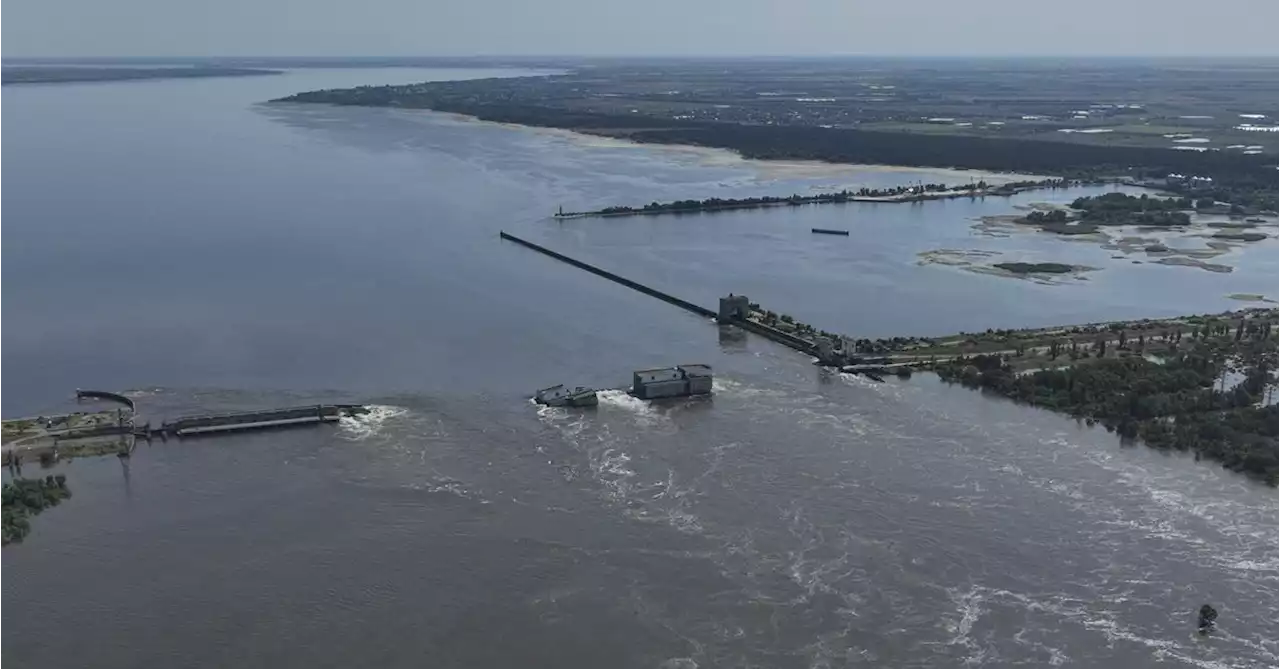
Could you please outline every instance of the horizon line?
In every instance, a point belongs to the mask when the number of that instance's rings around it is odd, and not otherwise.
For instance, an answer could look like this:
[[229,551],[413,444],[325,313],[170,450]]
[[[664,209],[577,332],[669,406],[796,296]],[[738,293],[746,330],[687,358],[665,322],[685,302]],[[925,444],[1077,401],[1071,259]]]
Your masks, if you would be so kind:
[[976,54],[923,54],[856,53],[803,54],[535,54],[476,54],[363,55],[324,55],[304,54],[282,55],[237,55],[231,54],[209,55],[0,55],[0,62],[8,60],[47,61],[161,61],[165,60],[180,61],[222,59],[231,60],[407,60],[450,59],[454,60],[503,59],[611,59],[634,60],[648,59],[725,60],[769,60],[859,59],[874,58],[908,60],[984,59],[1005,60],[1015,59],[1140,60],[1221,60],[1226,59],[1271,60],[1276,57],[1265,53],[1249,54],[1080,54],[1032,54],[1010,53]]

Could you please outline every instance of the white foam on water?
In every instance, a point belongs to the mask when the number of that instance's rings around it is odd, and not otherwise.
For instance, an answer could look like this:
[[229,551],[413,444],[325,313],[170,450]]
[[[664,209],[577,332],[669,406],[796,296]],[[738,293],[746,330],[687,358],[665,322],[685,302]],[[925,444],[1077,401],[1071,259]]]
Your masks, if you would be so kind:
[[966,592],[956,588],[948,588],[947,592],[952,601],[956,606],[958,617],[945,622],[946,629],[952,636],[947,645],[963,645],[973,651],[970,658],[966,658],[966,664],[976,654],[981,655],[982,651],[978,648],[977,641],[970,636],[973,625],[986,611],[982,606],[984,595],[977,586],[972,586]]
[[1178,642],[1172,639],[1156,639],[1140,635],[1126,628],[1112,618],[1096,618],[1083,621],[1083,625],[1088,629],[1099,631],[1104,635],[1110,644],[1120,641],[1135,643],[1152,649],[1152,657],[1158,661],[1172,660],[1205,669],[1239,669],[1256,665],[1249,664],[1227,663],[1226,661],[1205,659],[1190,656],[1178,651],[1184,650]]
[[[1161,481],[1139,466],[1120,466],[1115,469],[1127,485],[1145,494],[1164,517],[1154,523],[1155,535],[1179,539],[1202,549],[1204,557],[1227,568],[1240,569],[1239,565],[1255,562],[1248,552],[1249,545],[1264,541],[1273,546],[1276,535],[1261,528],[1248,526],[1246,519],[1252,515],[1252,510],[1229,500],[1212,503],[1195,503],[1183,492],[1163,486]],[[1215,542],[1209,543],[1173,529],[1170,525],[1188,517],[1194,518],[1205,523],[1216,533],[1236,543],[1233,547]],[[1280,564],[1280,558],[1273,555],[1264,563],[1273,575]],[[1268,514],[1268,521],[1275,519],[1273,515]]]
[[135,389],[126,391],[121,394],[132,399],[157,395],[165,391],[163,388],[155,387],[157,388],[139,389]]
[[704,528],[697,517],[693,514],[678,508],[653,511],[645,509],[629,509],[627,515],[639,521],[660,521],[685,534],[701,534]]
[[712,389],[714,393],[734,397],[744,398],[773,397],[792,398],[793,395],[774,387],[765,388],[752,386],[742,382],[718,376],[713,379]]
[[800,505],[794,505],[782,514],[789,532],[799,543],[799,547],[786,551],[786,557],[777,564],[792,582],[805,592],[792,602],[802,603],[819,594],[841,596],[851,617],[856,617],[860,598],[854,593],[843,591],[839,585],[860,569],[845,546],[848,538],[838,546],[829,544],[825,532],[808,518]]
[[820,407],[816,409],[801,406],[787,411],[790,415],[794,416],[799,426],[806,429],[814,429],[823,428],[833,430],[847,436],[862,437],[867,436],[872,425],[859,415],[836,413],[825,407]]
[[569,411],[563,407],[555,407],[538,403],[531,399],[530,403],[536,405],[536,412],[539,418],[545,422],[552,422],[570,417]]
[[419,490],[431,493],[451,495],[463,499],[477,501],[482,504],[489,504],[490,502],[466,487],[461,480],[447,478],[439,478],[429,481],[411,484],[407,487],[415,490]]
[[366,405],[367,413],[356,415],[343,415],[338,422],[338,426],[344,437],[350,440],[356,441],[365,440],[378,434],[386,421],[405,414],[408,410],[401,407],[382,405]]
[[626,466],[632,458],[624,451],[606,448],[590,462],[591,469],[596,478],[606,485],[610,494],[615,500],[624,501],[631,487],[631,480],[637,474]]
[[1273,560],[1267,561],[1245,560],[1239,560],[1228,565],[1232,569],[1243,571],[1251,571],[1266,572],[1274,574],[1278,569],[1277,561]]
[[733,380],[721,377],[714,377],[712,387],[714,392],[719,392],[726,393],[743,388],[742,384]]
[[[466,499],[473,499],[472,493],[460,483],[456,482],[450,482],[431,486],[427,488],[430,492],[451,494]],[[488,500],[478,499],[482,503],[487,504]]]
[[[1027,475],[1022,477],[1034,486],[1072,500],[1077,508],[1098,517],[1097,523],[1104,534],[1130,535],[1134,532],[1170,543],[1169,548],[1178,551],[1189,551],[1198,560],[1237,572],[1251,572],[1251,577],[1260,577],[1260,571],[1272,575],[1269,581],[1275,583],[1274,573],[1280,568],[1280,557],[1273,548],[1277,538],[1274,522],[1274,508],[1258,507],[1228,498],[1206,501],[1187,491],[1178,488],[1179,482],[1164,480],[1147,465],[1127,459],[1121,453],[1098,450],[1068,439],[1052,438],[1040,442],[1056,451],[1074,451],[1081,454],[1085,460],[1116,477],[1118,485],[1144,511],[1136,516],[1133,511],[1098,503],[1079,486],[1067,482]],[[1205,528],[1212,533],[1206,537]]]
[[[1110,647],[1120,641],[1138,644],[1151,650],[1153,658],[1159,661],[1170,661],[1208,669],[1244,669],[1258,664],[1245,659],[1209,659],[1192,656],[1194,646],[1181,643],[1177,638],[1154,638],[1143,635],[1123,624],[1113,612],[1098,608],[1098,602],[1090,602],[1063,595],[1031,595],[973,585],[967,592],[954,588],[946,590],[957,605],[958,619],[945,623],[954,636],[952,642],[968,646],[972,640],[969,636],[972,626],[985,610],[980,606],[985,602],[992,603],[1017,604],[1029,611],[1048,613],[1102,635]],[[1266,656],[1273,663],[1277,659],[1272,649],[1263,644],[1233,636],[1220,627],[1212,636],[1251,648]],[[1044,647],[1051,654],[1050,664],[1060,664],[1053,660],[1061,655],[1063,662],[1067,659],[1060,650]],[[1193,644],[1204,639],[1193,632],[1190,638]],[[1014,640],[1025,645],[1025,641],[1016,634]]]
[[598,391],[597,395],[600,403],[606,405],[619,408],[636,413],[652,413],[653,410],[649,402],[635,397],[623,390],[618,390],[615,389]]
[[1048,662],[1049,666],[1062,666],[1072,659],[1061,650],[1063,649],[1048,645],[1038,641],[1029,640],[1025,638],[1027,629],[1023,628],[1013,636],[1013,640],[1020,645],[1049,654]]
[[668,422],[667,418],[655,408],[651,402],[637,398],[622,390],[604,390],[597,393],[600,406],[606,410],[619,409],[628,413],[634,418],[635,422],[643,426],[650,426]]

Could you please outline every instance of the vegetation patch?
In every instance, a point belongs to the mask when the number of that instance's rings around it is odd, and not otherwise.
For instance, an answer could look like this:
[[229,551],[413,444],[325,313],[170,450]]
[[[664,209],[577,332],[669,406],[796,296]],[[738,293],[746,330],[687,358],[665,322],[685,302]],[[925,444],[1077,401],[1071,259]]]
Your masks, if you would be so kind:
[[1276,301],[1260,294],[1255,294],[1235,293],[1226,296],[1229,299],[1268,303],[1275,303]]
[[710,198],[702,200],[691,199],[668,202],[654,202],[637,207],[625,205],[612,206],[597,210],[577,212],[558,211],[553,217],[563,218],[705,212],[793,205],[857,202],[861,201],[888,202],[908,202],[931,199],[986,196],[1009,196],[1028,190],[1042,188],[1065,188],[1084,185],[1095,185],[1102,182],[1071,181],[1063,179],[1048,179],[1037,181],[1015,181],[992,187],[986,181],[952,186],[942,183],[931,183],[880,189],[864,188],[812,195],[764,196],[741,198]]
[[1038,263],[1009,262],[1005,263],[997,263],[992,266],[1000,269],[1017,274],[1033,274],[1037,273],[1052,274],[1066,274],[1078,271],[1077,267],[1070,265],[1059,263]]
[[1214,239],[1249,242],[1263,241],[1269,237],[1263,233],[1245,232],[1219,232],[1212,235]]
[[1209,263],[1199,259],[1179,256],[1164,257],[1154,261],[1159,264],[1178,266],[1184,266],[1195,267],[1218,273],[1230,273],[1234,270],[1232,266],[1214,263]]
[[1,494],[3,502],[3,544],[22,541],[30,531],[30,518],[70,497],[72,491],[67,487],[65,475],[58,474],[34,479],[22,478],[4,484]]

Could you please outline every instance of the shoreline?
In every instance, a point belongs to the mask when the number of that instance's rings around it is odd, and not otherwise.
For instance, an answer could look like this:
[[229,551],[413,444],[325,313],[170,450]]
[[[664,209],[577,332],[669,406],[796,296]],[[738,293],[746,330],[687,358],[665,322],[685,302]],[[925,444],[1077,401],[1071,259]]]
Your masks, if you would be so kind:
[[[800,179],[843,176],[845,172],[864,170],[924,174],[946,174],[961,178],[981,178],[994,182],[1055,178],[1048,174],[1024,171],[983,169],[953,165],[914,165],[877,162],[855,162],[815,159],[749,157],[739,149],[701,144],[643,140],[634,135],[617,135],[602,129],[563,126],[537,125],[487,119],[470,113],[426,107],[397,107],[389,105],[364,105],[282,99],[266,100],[263,104],[282,105],[349,107],[390,110],[398,112],[424,112],[459,123],[477,124],[554,136],[585,145],[640,149],[693,155],[709,166],[759,170],[773,180],[784,176]],[[1159,188],[1135,182],[1132,186]]]
[[690,155],[700,160],[700,164],[715,167],[754,169],[767,173],[771,179],[784,175],[794,178],[836,177],[847,171],[866,170],[878,172],[925,173],[1003,181],[1047,179],[1050,175],[1022,172],[989,170],[951,166],[946,167],[906,165],[870,162],[843,162],[808,159],[764,158],[747,157],[737,149],[697,144],[642,141],[630,135],[617,135],[598,129],[529,125],[503,121],[488,120],[466,113],[421,108],[413,111],[424,111],[449,117],[460,122],[496,126],[558,137],[587,146],[598,147],[640,149]]
[[[1014,329],[989,329],[984,333],[957,333],[941,337],[904,337],[855,339],[829,332],[750,303],[744,321],[805,343],[816,355],[815,364],[882,382],[887,375],[911,378],[914,368],[936,374],[943,381],[994,393],[1016,402],[1070,416],[1156,449],[1191,451],[1228,469],[1275,487],[1278,479],[1274,437],[1276,376],[1275,335],[1280,311],[1275,308],[1247,308],[1212,314]],[[1228,386],[1231,373],[1243,375]]]

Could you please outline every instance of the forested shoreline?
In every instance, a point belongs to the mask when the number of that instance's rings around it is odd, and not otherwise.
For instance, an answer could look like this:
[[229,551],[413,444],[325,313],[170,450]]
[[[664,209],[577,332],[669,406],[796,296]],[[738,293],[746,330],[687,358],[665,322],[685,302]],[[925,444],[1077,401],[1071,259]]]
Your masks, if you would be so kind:
[[[1276,486],[1277,480],[1277,408],[1274,399],[1277,357],[1273,315],[1264,319],[1216,320],[1156,341],[1139,332],[1119,333],[1118,341],[1101,335],[1091,346],[1052,344],[1051,358],[1062,358],[1064,367],[1018,374],[1008,355],[992,354],[968,356],[937,364],[934,369],[942,379],[995,393],[1019,402],[1072,415],[1156,448],[1190,452]],[[1116,350],[1107,357],[1108,340]],[[1228,385],[1228,376],[1237,376],[1235,383]]]
[[620,137],[643,143],[692,145],[733,150],[747,158],[777,160],[811,160],[835,163],[951,168],[1048,175],[1087,180],[1120,175],[1138,179],[1164,179],[1171,174],[1201,175],[1212,180],[1174,183],[1173,191],[1194,197],[1207,196],[1264,210],[1275,210],[1278,182],[1273,155],[1183,151],[1154,147],[1088,144],[1060,141],[939,134],[925,134],[807,126],[750,125],[591,112],[455,95],[423,85],[399,86],[375,86],[303,92],[271,102],[426,109],[469,116],[485,121],[562,129]]

